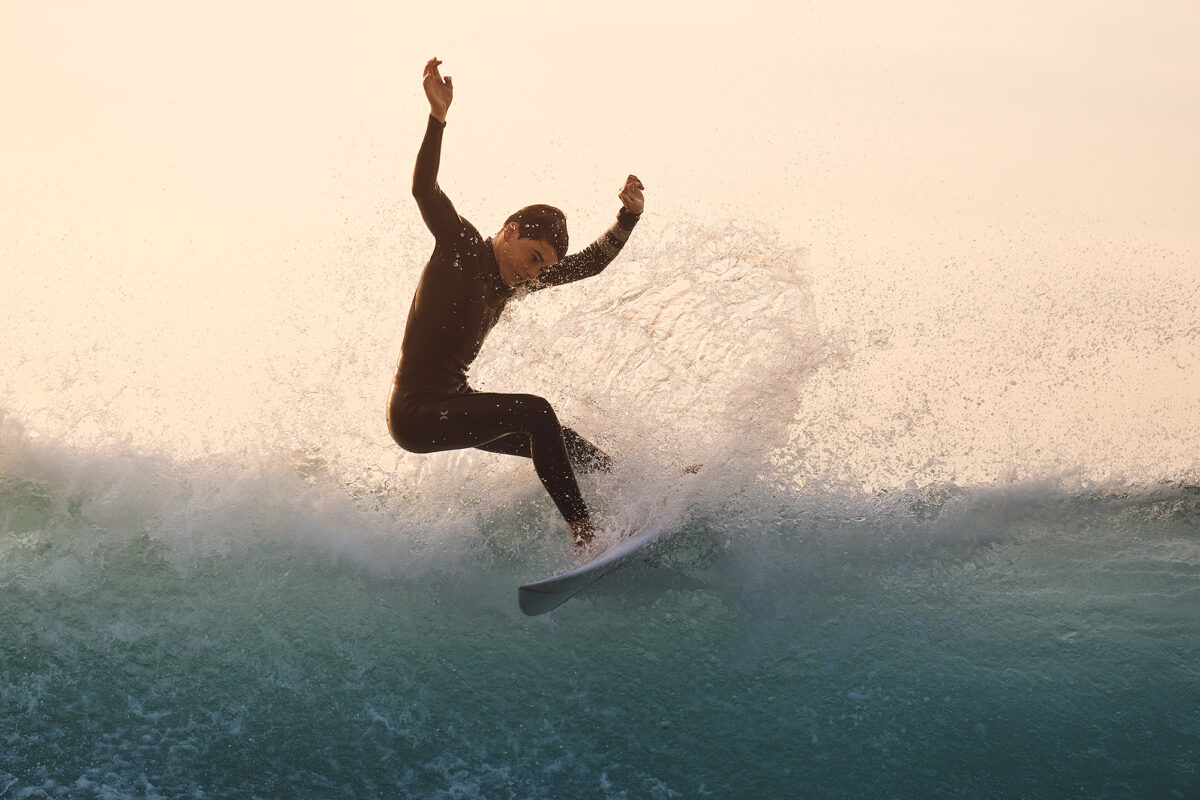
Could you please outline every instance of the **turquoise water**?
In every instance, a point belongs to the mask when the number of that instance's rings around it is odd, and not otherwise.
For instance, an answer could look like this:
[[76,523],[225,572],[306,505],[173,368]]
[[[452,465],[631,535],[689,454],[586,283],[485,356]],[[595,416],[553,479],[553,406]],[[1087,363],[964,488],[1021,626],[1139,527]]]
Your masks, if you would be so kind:
[[[287,503],[262,488],[289,478],[259,476],[262,501],[221,522],[196,505],[195,473],[153,458],[49,451],[9,436],[9,452],[20,446],[25,471],[9,469],[1,485],[0,589],[0,797],[427,797],[431,798],[954,797],[1195,798],[1200,789],[1200,492],[1177,484],[1075,493],[1040,483],[977,490],[951,487],[824,502],[774,494],[702,511],[684,520],[646,561],[617,573],[547,617],[526,618],[517,611],[515,587],[566,556],[542,523],[549,504],[533,493],[499,517],[481,523],[459,550],[388,539],[378,498],[353,498],[334,509],[327,487],[298,472]],[[146,499],[137,481],[177,489],[174,507]],[[187,505],[210,525],[181,532]]]

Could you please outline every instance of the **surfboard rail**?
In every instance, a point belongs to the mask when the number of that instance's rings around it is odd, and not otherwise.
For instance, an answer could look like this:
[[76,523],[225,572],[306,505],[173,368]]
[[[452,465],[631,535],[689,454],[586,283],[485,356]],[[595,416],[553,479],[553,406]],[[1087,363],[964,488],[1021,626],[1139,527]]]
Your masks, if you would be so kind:
[[651,526],[622,538],[589,562],[548,578],[518,586],[518,605],[526,615],[534,616],[546,613],[556,608],[599,579],[628,562],[632,557],[659,537],[663,532],[661,528]]

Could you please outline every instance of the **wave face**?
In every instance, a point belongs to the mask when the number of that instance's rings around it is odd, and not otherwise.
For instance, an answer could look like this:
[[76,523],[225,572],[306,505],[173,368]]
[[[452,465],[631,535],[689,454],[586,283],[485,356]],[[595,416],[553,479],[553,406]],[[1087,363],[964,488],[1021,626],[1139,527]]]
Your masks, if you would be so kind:
[[[566,531],[526,461],[474,452],[412,456],[389,441],[381,413],[415,270],[393,273],[426,243],[406,231],[354,242],[218,318],[195,303],[128,314],[147,298],[94,286],[86,306],[42,305],[45,327],[19,333],[6,345],[0,428],[0,797],[1019,797],[1191,797],[1200,795],[1200,492],[1197,485],[1197,286],[1185,256],[1120,247],[1030,251],[977,243],[950,265],[914,263],[872,282],[849,251],[815,272],[807,254],[758,229],[683,224],[641,231],[603,278],[529,297],[506,312],[472,374],[478,389],[544,393],[564,420],[617,458],[613,475],[584,478],[584,493],[611,525],[659,523],[670,531],[657,549],[546,617],[524,618],[516,608],[516,586],[570,563]],[[1011,279],[1023,259],[1044,259],[1058,278],[1032,286]],[[145,335],[169,319],[175,336]]]

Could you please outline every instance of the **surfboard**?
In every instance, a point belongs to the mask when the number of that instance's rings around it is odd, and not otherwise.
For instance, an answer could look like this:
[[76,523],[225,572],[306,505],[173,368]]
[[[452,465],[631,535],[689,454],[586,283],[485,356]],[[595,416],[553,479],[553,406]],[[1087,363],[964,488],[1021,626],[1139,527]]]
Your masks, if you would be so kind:
[[589,562],[567,571],[542,580],[523,585],[518,588],[518,603],[524,613],[531,616],[539,615],[553,610],[593,583],[626,563],[640,551],[662,535],[662,528],[649,527],[622,538]]

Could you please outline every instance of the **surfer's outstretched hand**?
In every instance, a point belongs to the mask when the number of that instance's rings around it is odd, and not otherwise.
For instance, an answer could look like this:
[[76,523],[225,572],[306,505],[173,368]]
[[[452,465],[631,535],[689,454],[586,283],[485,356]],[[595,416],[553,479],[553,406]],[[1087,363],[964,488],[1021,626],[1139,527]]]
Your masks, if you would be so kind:
[[627,211],[633,214],[641,214],[644,208],[644,200],[643,191],[645,188],[642,182],[635,175],[629,175],[622,189],[619,193],[619,197],[624,205]]
[[448,108],[452,101],[453,93],[452,79],[448,76],[444,77],[440,74],[439,66],[444,62],[432,57],[425,65],[423,76],[423,87],[430,104],[431,114],[440,122],[445,122]]

